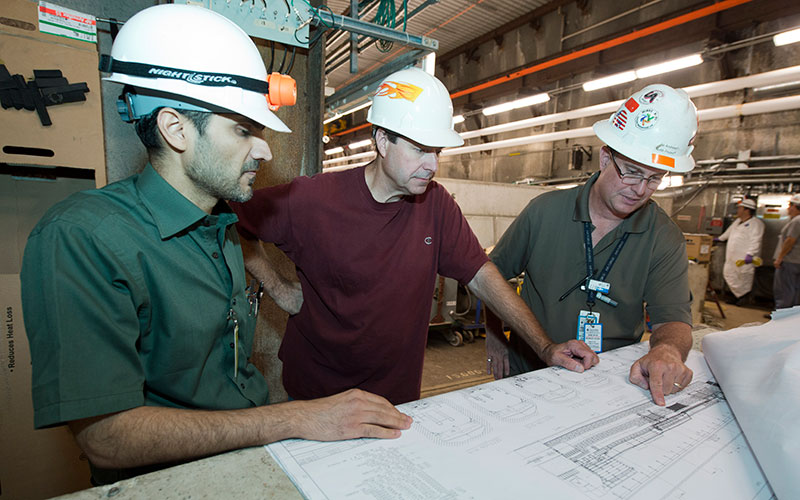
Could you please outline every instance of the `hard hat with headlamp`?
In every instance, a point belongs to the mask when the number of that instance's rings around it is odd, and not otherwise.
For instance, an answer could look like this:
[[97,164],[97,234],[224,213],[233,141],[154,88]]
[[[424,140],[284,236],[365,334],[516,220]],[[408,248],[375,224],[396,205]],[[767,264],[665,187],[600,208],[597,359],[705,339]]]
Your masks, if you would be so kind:
[[695,166],[691,153],[694,148],[692,143],[697,132],[698,125],[697,110],[686,92],[681,89],[674,89],[664,84],[653,84],[644,88],[627,99],[609,119],[596,122],[593,127],[596,136],[614,150],[637,162],[653,168],[677,173],[690,172]]
[[294,104],[296,99],[296,84],[290,77],[276,73],[268,75],[261,55],[253,42],[243,30],[222,15],[202,7],[185,5],[163,4],[142,10],[129,19],[120,30],[113,43],[111,55],[101,57],[101,69],[111,73],[105,80],[122,84],[127,86],[118,104],[120,113],[126,121],[133,121],[147,115],[159,107],[166,106],[178,109],[240,114],[275,131],[290,132],[289,128],[272,112],[277,106]]
[[453,108],[449,93],[443,84],[435,77],[418,68],[408,68],[391,74],[382,81],[374,95],[372,105],[368,111],[367,122],[408,138],[422,145],[432,147],[450,147],[463,145],[464,141],[453,129]]

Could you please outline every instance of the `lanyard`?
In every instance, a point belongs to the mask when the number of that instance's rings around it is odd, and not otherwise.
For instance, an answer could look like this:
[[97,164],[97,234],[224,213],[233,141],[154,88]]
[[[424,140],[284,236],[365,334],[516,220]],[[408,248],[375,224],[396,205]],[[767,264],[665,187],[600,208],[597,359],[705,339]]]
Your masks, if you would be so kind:
[[[586,254],[586,264],[587,276],[586,281],[587,305],[591,311],[595,301],[595,291],[590,289],[589,284],[589,279],[593,278],[594,270],[594,259],[591,233],[592,231],[591,222],[584,222],[584,239]],[[600,281],[605,281],[612,267],[616,261],[623,247],[627,240],[630,233],[625,232],[622,237],[613,250],[605,264],[600,274],[596,279]]]

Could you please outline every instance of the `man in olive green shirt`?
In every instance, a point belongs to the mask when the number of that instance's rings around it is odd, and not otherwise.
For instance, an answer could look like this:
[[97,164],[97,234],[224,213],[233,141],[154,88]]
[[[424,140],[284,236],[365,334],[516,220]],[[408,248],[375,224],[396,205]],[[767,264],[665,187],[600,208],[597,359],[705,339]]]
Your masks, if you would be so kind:
[[[525,273],[521,295],[555,343],[573,339],[585,340],[596,353],[639,342],[644,331],[644,305],[653,324],[649,353],[631,366],[630,381],[649,391],[656,404],[665,405],[664,396],[681,390],[691,382],[692,372],[684,363],[692,344],[688,262],[683,235],[669,218],[650,198],[666,172],[685,172],[694,168],[690,146],[697,128],[696,109],[684,92],[662,85],[650,85],[625,101],[609,120],[595,123],[595,132],[605,144],[600,151],[600,170],[581,187],[544,194],[532,200],[498,242],[490,256],[506,279]],[[496,319],[490,314],[487,339],[488,368],[497,378],[546,366],[526,344],[513,333],[507,346]]]
[[[356,390],[316,400],[269,405],[265,379],[250,362],[260,290],[246,287],[243,260],[235,225],[237,218],[223,200],[244,201],[252,196],[252,184],[260,163],[272,157],[264,136],[265,129],[290,131],[269,109],[264,93],[233,85],[207,85],[203,82],[265,82],[266,70],[255,46],[245,33],[221,15],[199,7],[165,4],[140,11],[120,30],[112,49],[109,80],[127,85],[121,97],[123,117],[136,123],[137,133],[147,149],[150,163],[140,174],[101,189],[79,193],[54,206],[30,233],[21,274],[23,310],[32,356],[35,427],[68,424],[90,462],[94,482],[102,485],[190,459],[294,437],[319,440],[399,436],[411,421],[382,397]],[[167,43],[170,36],[177,36],[186,43],[178,48]]]

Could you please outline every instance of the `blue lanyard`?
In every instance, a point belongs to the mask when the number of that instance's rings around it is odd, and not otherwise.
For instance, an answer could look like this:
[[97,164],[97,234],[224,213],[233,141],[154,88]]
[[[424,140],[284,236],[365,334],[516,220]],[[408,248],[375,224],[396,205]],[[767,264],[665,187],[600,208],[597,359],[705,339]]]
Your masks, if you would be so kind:
[[[594,261],[592,239],[591,235],[592,231],[592,226],[591,222],[584,222],[584,239],[586,254],[586,264],[587,276],[586,280],[587,304],[590,310],[593,306],[595,302],[595,291],[589,289],[589,280],[593,278],[594,270]],[[627,240],[630,233],[625,232],[622,237],[613,250],[605,264],[600,274],[596,279],[600,281],[605,281],[612,267],[616,261],[621,251]]]

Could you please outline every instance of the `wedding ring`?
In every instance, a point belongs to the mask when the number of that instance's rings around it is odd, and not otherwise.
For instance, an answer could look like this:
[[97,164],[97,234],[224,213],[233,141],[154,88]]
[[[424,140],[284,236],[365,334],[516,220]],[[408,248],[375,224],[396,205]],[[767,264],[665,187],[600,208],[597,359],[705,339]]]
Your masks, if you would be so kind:
[[672,384],[680,390],[684,389],[682,388],[684,387],[680,385],[676,382],[672,382],[674,383]]
[[491,363],[492,362],[492,358],[487,358],[487,362]]

